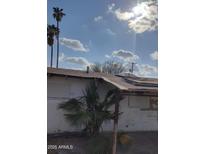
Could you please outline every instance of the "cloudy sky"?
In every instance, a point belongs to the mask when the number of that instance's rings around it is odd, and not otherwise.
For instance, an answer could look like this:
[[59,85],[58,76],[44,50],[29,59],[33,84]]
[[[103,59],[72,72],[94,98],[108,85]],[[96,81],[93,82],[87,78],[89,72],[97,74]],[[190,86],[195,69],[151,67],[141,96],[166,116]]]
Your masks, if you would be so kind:
[[[152,0],[74,0],[48,0],[48,24],[56,24],[56,23],[52,15],[53,7],[58,7],[63,9],[66,16],[64,16],[60,25],[60,58],[59,67],[63,68],[80,69],[85,69],[86,66],[96,62],[103,62],[107,60],[115,60],[123,63],[127,69],[131,68],[131,64],[132,62],[136,63],[134,69],[134,73],[139,76],[144,76],[157,77],[158,49],[158,37],[157,24],[158,20],[157,13],[157,2]],[[47,50],[48,56],[48,65],[49,67],[50,55],[50,49],[49,46]],[[54,46],[54,67],[56,60],[56,46]]]

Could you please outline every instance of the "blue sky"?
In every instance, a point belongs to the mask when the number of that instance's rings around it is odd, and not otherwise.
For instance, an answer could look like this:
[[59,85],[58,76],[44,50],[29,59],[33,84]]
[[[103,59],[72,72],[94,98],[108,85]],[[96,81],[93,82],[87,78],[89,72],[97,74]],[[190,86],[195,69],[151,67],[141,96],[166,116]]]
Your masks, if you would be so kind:
[[[157,12],[157,1],[117,0],[48,0],[48,24],[57,24],[52,15],[53,11],[53,7],[57,7],[62,8],[65,15],[60,23],[60,60],[59,67],[63,68],[80,69],[84,69],[86,66],[96,62],[103,62],[111,59],[122,62],[127,68],[131,68],[131,62],[135,62],[134,73],[139,76],[150,76],[157,77],[158,49],[158,40],[157,19],[158,21]],[[48,56],[48,67],[50,60],[50,49],[49,45],[47,50]],[[54,67],[56,60],[56,45],[54,45]]]

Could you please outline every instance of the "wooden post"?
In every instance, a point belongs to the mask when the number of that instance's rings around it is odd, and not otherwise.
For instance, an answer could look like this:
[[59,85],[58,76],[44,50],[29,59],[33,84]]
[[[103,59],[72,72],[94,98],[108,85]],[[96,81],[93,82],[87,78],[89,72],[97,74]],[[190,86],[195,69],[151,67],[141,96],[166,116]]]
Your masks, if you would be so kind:
[[112,154],[116,154],[117,140],[117,134],[118,120],[119,107],[119,103],[118,101],[115,105],[115,116],[114,120],[113,133],[113,143],[112,147],[113,145],[112,150]]

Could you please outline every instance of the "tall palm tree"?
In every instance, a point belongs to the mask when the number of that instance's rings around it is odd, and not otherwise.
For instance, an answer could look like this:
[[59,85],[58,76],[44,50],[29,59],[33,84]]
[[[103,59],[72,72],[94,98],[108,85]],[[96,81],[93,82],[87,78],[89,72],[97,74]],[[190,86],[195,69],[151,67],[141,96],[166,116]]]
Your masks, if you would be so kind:
[[53,51],[54,37],[55,36],[59,33],[59,31],[57,27],[54,26],[56,25],[48,25],[47,28],[47,43],[51,48],[51,56],[50,63],[50,67],[52,67],[53,59]]
[[[53,10],[53,16],[55,19],[57,23],[57,27],[59,30],[59,23],[63,17],[64,15],[65,17],[65,13],[63,13],[63,9],[59,9],[58,7],[54,7]],[[55,37],[57,37],[57,59],[56,68],[58,68],[59,53],[59,34]]]

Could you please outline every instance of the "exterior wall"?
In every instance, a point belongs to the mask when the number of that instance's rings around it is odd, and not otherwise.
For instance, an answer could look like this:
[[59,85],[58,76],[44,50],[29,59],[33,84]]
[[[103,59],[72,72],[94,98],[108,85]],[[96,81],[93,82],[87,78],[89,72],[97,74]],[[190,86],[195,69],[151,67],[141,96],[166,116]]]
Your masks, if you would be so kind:
[[[118,130],[125,131],[154,131],[158,130],[158,115],[157,111],[153,111],[149,110],[145,111],[141,109],[145,108],[149,103],[149,97],[139,96],[126,96],[120,103],[120,112],[122,112],[122,113],[119,117],[118,126]],[[113,125],[114,124],[110,122],[103,125],[104,130],[108,131],[111,130],[112,130]]]
[[[58,104],[71,98],[82,96],[82,91],[90,81],[89,79],[68,78],[62,77],[48,77],[47,92],[48,101],[47,102],[47,129],[48,133],[52,133],[68,131],[72,132],[73,131],[80,131],[81,127],[71,126],[69,122],[65,120],[62,110],[57,109]],[[118,129],[124,131],[140,131],[157,130],[157,124],[158,126],[157,117],[157,111],[142,111],[141,109],[146,106],[149,102],[149,97],[131,96],[126,96],[120,103],[120,112],[123,112],[119,119]],[[100,82],[99,87],[99,92],[103,98],[106,93],[107,89],[112,89],[112,86],[104,82]],[[107,131],[111,131],[113,127],[112,121],[103,123],[103,130]],[[113,106],[110,110],[114,110]]]
[[70,122],[65,120],[63,111],[58,109],[57,108],[59,103],[61,103],[71,98],[77,97],[82,95],[82,89],[84,89],[89,82],[89,80],[85,80],[73,78],[68,78],[68,79],[61,77],[48,77],[47,84],[47,129],[48,133],[53,133],[65,131],[78,131],[82,129],[79,127],[74,127],[69,123]]

